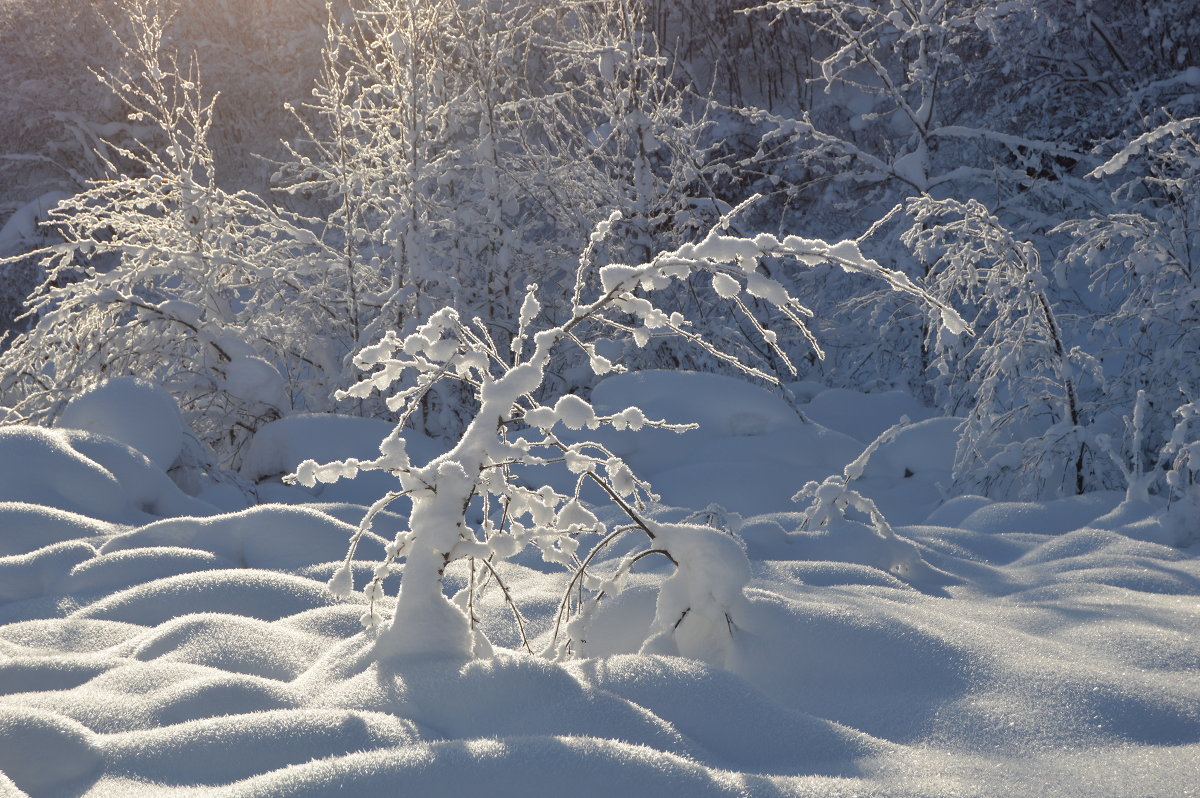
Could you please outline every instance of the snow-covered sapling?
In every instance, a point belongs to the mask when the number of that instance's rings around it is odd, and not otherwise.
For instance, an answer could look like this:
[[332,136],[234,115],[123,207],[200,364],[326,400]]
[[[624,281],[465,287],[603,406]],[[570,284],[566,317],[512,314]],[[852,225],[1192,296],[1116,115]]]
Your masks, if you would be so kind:
[[1122,457],[1108,435],[1103,433],[1093,436],[1093,442],[1097,449],[1106,453],[1113,462],[1125,481],[1127,502],[1148,502],[1151,490],[1165,463],[1161,461],[1146,463],[1144,455],[1144,444],[1146,436],[1146,419],[1149,401],[1147,391],[1137,390],[1132,416],[1124,419],[1129,439],[1126,449],[1130,454],[1128,459]]
[[1170,438],[1160,453],[1160,461],[1166,468],[1165,478],[1167,483],[1169,504],[1167,509],[1159,518],[1172,544],[1182,547],[1190,546],[1200,540],[1200,403],[1190,402],[1176,409],[1177,422]]
[[915,223],[902,239],[919,257],[931,263],[928,280],[931,291],[943,301],[972,307],[979,335],[969,346],[944,329],[931,330],[927,344],[937,355],[932,365],[946,377],[942,400],[948,412],[965,412],[955,464],[955,480],[961,485],[992,493],[1007,491],[1028,496],[1065,492],[1079,494],[1087,489],[1091,456],[1086,437],[1087,412],[1077,385],[1089,373],[1099,379],[1097,362],[1077,348],[1070,347],[1048,292],[1048,283],[1037,248],[1017,238],[980,202],[918,198],[905,204]]
[[1087,177],[1115,183],[1108,211],[1062,224],[1055,230],[1071,235],[1071,244],[1061,253],[1060,268],[1083,266],[1091,273],[1091,294],[1100,304],[1091,330],[1103,343],[1105,371],[1113,377],[1104,384],[1107,399],[1119,408],[1137,404],[1136,392],[1145,391],[1138,441],[1142,451],[1126,454],[1123,460],[1153,459],[1173,433],[1172,409],[1178,405],[1181,389],[1188,398],[1200,394],[1200,372],[1194,367],[1200,350],[1200,277],[1196,253],[1200,244],[1200,116],[1170,120],[1131,140]]
[[[586,651],[586,621],[601,597],[618,591],[623,577],[638,560],[656,553],[678,566],[662,588],[648,649],[721,659],[750,573],[743,551],[726,533],[697,525],[656,523],[644,512],[649,486],[635,477],[627,465],[596,440],[570,441],[560,431],[669,425],[649,420],[634,406],[603,417],[582,397],[547,393],[547,370],[557,347],[574,347],[598,374],[620,369],[589,344],[591,338],[620,329],[642,343],[650,332],[670,332],[760,378],[771,379],[764,371],[741,362],[692,330],[682,314],[664,312],[656,300],[698,273],[709,273],[725,296],[751,290],[803,328],[807,310],[780,285],[759,273],[759,258],[784,255],[806,265],[832,262],[848,270],[872,274],[938,308],[947,325],[966,330],[958,314],[907,280],[863,256],[856,245],[763,234],[750,238],[728,236],[721,225],[697,243],[685,245],[640,264],[593,266],[590,245],[580,260],[570,313],[556,321],[536,326],[544,316],[537,286],[529,286],[508,351],[503,351],[481,319],[465,320],[454,309],[439,310],[407,337],[392,332],[356,355],[356,364],[370,375],[343,394],[352,398],[400,387],[386,402],[401,418],[374,460],[300,464],[293,478],[306,485],[352,476],[366,469],[395,473],[401,488],[379,500],[367,515],[330,587],[343,596],[351,591],[354,545],[381,509],[402,496],[412,503],[408,527],[395,537],[365,590],[369,603],[363,624],[379,631],[374,653],[382,659],[419,655],[460,657],[487,656],[492,650],[476,618],[476,591],[495,584],[513,611],[528,649],[519,599],[506,585],[496,564],[531,546],[571,573],[545,654],[558,657]],[[424,395],[442,380],[458,380],[473,392],[478,407],[462,435],[448,451],[422,466],[409,461],[403,429]],[[548,485],[535,488],[518,481],[513,472],[562,462],[577,477],[574,492],[564,495]],[[591,572],[599,553],[619,537],[639,531],[647,541],[604,579]],[[584,482],[596,484],[627,521],[609,529],[580,498]],[[403,560],[403,575],[393,617],[387,624],[381,614],[382,580]],[[465,559],[470,573],[467,589],[451,600],[442,591],[446,566]],[[615,214],[591,236],[594,246],[616,220]],[[579,545],[589,536],[597,542],[583,555]],[[472,505],[482,507],[482,521],[473,521]]]
[[875,503],[851,485],[864,474],[871,457],[883,446],[891,442],[910,422],[906,416],[884,431],[838,474],[831,475],[821,482],[810,481],[791,498],[795,502],[808,501],[801,530],[829,536],[826,547],[843,553],[851,559],[878,567],[908,581],[920,584],[944,584],[946,575],[927,564],[913,543],[898,536]]

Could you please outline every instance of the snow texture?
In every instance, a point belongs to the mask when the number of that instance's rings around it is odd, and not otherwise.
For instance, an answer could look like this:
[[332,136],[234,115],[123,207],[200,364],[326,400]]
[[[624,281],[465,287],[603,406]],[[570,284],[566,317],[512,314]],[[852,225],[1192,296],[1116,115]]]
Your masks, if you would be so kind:
[[[309,503],[305,488],[276,486],[291,501],[218,516],[171,492],[162,470],[127,446],[89,433],[8,428],[1,436],[4,502],[0,509],[0,794],[43,796],[262,796],[390,793],[534,795],[564,789],[579,796],[945,796],[1183,796],[1194,794],[1200,749],[1199,569],[1193,552],[1153,541],[1158,505],[1130,505],[1118,492],[1027,504],[961,496],[894,530],[893,543],[853,516],[819,529],[805,528],[804,507],[788,500],[809,474],[840,474],[879,430],[920,409],[905,396],[814,392],[799,414],[765,390],[717,377],[654,372],[612,376],[597,387],[592,404],[599,415],[634,403],[648,416],[701,422],[691,433],[612,433],[612,443],[670,487],[670,501],[651,508],[657,546],[672,554],[640,562],[622,593],[600,603],[590,626],[589,657],[556,663],[517,652],[517,634],[498,595],[475,610],[497,651],[493,657],[378,658],[358,619],[367,603],[359,593],[340,600],[325,590],[362,507]],[[941,419],[901,425],[846,485],[873,497],[934,494],[952,456],[952,436]],[[348,427],[337,417],[310,417],[273,431],[270,446],[249,459],[267,474],[300,458],[325,455]],[[499,564],[510,590],[535,597],[526,620],[537,645],[547,641],[563,576],[546,565],[521,560]],[[362,583],[384,542],[368,534],[352,567]],[[898,550],[930,569],[924,576],[892,567]],[[839,409],[865,407],[862,427],[839,423]],[[602,574],[626,555],[618,545],[592,567]],[[581,403],[555,411],[586,423]],[[452,565],[446,584],[461,585],[466,571]],[[750,467],[755,449],[771,466]]]
[[57,427],[81,430],[113,438],[143,453],[160,470],[168,470],[179,456],[183,443],[183,422],[174,399],[162,386],[133,377],[120,377],[106,380],[69,401],[57,419]]

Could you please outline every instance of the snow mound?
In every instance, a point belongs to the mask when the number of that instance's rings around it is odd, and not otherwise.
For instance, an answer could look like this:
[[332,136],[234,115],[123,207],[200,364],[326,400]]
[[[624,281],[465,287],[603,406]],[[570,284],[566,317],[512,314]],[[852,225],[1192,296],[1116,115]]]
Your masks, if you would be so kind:
[[900,428],[891,439],[885,442],[873,453],[864,470],[863,477],[869,479],[898,481],[916,476],[940,479],[950,486],[961,419],[941,417],[915,422]]
[[919,589],[934,594],[943,594],[942,588],[956,580],[932,567],[915,544],[897,535],[885,537],[867,525],[852,521],[841,521],[819,531],[797,531],[790,534],[787,541],[789,545],[788,554],[791,558],[825,562],[860,564],[894,576]]
[[290,681],[306,669],[328,645],[328,639],[238,615],[203,613],[181,616],[154,627],[152,633],[139,638],[136,643],[118,647],[117,651],[128,649],[128,656],[145,661],[153,660],[185,662],[263,678]]
[[266,620],[276,620],[311,608],[330,605],[335,601],[320,583],[282,573],[245,569],[190,573],[151,581],[113,594],[74,613],[72,617],[114,620],[149,626],[157,625],[180,615],[199,612],[239,614]]
[[253,401],[274,409],[281,415],[291,408],[285,381],[276,367],[263,358],[252,355],[235,355],[225,367],[225,378],[221,387],[231,395],[246,401]]
[[[362,472],[355,479],[317,485],[311,489],[298,486],[285,487],[278,482],[282,476],[294,472],[299,463],[310,459],[321,463],[347,459],[374,460],[380,456],[379,443],[393,431],[393,424],[379,420],[333,414],[305,414],[301,413],[265,424],[255,434],[245,452],[240,470],[241,477],[259,484],[259,495],[269,500],[286,503],[320,501],[326,503],[349,503],[367,505],[396,486],[395,477],[383,472]],[[426,463],[445,450],[445,442],[431,439],[417,433],[409,433],[406,439],[407,450],[414,463]]]
[[641,408],[649,418],[665,418],[676,423],[697,423],[706,434],[723,437],[764,435],[795,424],[800,416],[781,399],[741,379],[706,373],[649,370],[612,375],[605,378],[593,389],[592,402],[599,414],[611,414],[631,405]]
[[67,541],[26,554],[0,558],[0,600],[8,601],[46,595],[57,587],[77,564],[95,556],[95,548],[82,541]]
[[906,415],[912,423],[934,418],[936,412],[922,405],[908,393],[897,390],[875,393],[864,393],[849,389],[836,388],[818,392],[802,409],[809,418],[825,427],[853,437],[866,445],[887,429],[900,421]]
[[0,557],[31,552],[52,543],[103,536],[114,531],[115,525],[92,519],[86,516],[36,504],[0,501],[0,527],[4,532],[0,537]]
[[[88,517],[94,522],[138,523],[155,516],[191,514],[205,515],[216,511],[212,506],[186,495],[142,453],[123,443],[85,431],[21,426],[0,427],[0,507],[10,509],[7,503],[14,502],[37,505]],[[41,526],[57,525],[60,518],[41,520]]]
[[1084,526],[1110,511],[1120,499],[1118,494],[1110,492],[1099,492],[1044,502],[988,502],[972,512],[957,524],[968,531],[992,534],[1003,533],[1016,533],[1061,534]]
[[56,427],[81,430],[115,439],[143,453],[159,469],[165,471],[175,463],[183,447],[183,421],[174,398],[160,385],[137,377],[119,377],[106,380],[70,400],[57,418]]
[[372,459],[379,456],[379,444],[392,430],[392,424],[378,420],[329,414],[297,414],[264,425],[258,430],[245,451],[240,471],[245,478],[256,481],[293,472],[298,464],[306,459],[327,462],[349,458]]
[[104,742],[110,772],[162,785],[218,785],[320,759],[358,752],[394,748],[415,742],[419,736],[413,732],[412,724],[390,715],[342,710],[270,710],[247,716],[242,714],[189,721],[159,729],[113,735]]
[[430,741],[416,746],[359,753],[315,761],[256,777],[234,785],[237,795],[246,797],[325,796],[339,791],[363,795],[388,792],[401,783],[407,793],[418,795],[462,795],[476,793],[483,785],[503,785],[499,794],[515,796],[543,794],[549,781],[567,778],[571,795],[581,798],[611,798],[614,794],[653,795],[663,798],[696,798],[711,796],[746,796],[748,789],[758,796],[787,795],[762,777],[734,775],[682,757],[614,739],[551,736],[496,739]]
[[59,586],[66,593],[105,593],[135,586],[149,581],[197,571],[235,568],[238,564],[232,560],[215,555],[207,551],[180,547],[163,546],[142,548],[102,555],[95,554],[72,567]]
[[55,714],[15,707],[0,707],[0,770],[21,789],[32,794],[42,794],[83,779],[101,768],[102,754],[91,731],[81,724]]
[[12,656],[39,657],[49,652],[59,656],[66,654],[98,652],[115,645],[144,630],[141,626],[118,622],[87,620],[65,621],[62,617],[18,622],[0,626],[0,640],[3,646]]
[[[576,663],[572,669],[584,675],[595,686],[648,709],[707,752],[706,759],[714,760],[714,752],[720,752],[721,765],[733,770],[780,774],[795,773],[798,765],[807,772],[831,776],[848,776],[855,770],[854,760],[875,755],[891,748],[886,743],[840,725],[781,706],[745,680],[725,671],[682,658],[625,656]],[[724,723],[713,724],[713,717],[723,717]]]
[[[240,512],[200,518],[189,517],[165,519],[110,538],[100,549],[100,555],[110,555],[116,552],[149,547],[182,547],[209,552],[243,566],[291,569],[304,565],[342,560],[355,528],[315,509],[281,505],[260,505]],[[375,536],[365,536],[360,555],[366,559],[382,556],[382,540]]]

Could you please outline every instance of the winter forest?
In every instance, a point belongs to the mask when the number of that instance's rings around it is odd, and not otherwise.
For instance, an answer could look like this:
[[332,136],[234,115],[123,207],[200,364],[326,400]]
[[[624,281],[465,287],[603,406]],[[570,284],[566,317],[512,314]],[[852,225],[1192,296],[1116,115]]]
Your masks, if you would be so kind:
[[1200,2],[1175,0],[0,0],[0,797],[421,795],[578,796],[1200,796]]

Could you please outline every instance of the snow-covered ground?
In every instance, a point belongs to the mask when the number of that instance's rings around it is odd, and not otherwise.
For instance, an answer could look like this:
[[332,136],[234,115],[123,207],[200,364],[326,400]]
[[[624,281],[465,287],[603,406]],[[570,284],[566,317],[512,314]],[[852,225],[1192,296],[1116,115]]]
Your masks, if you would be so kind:
[[[670,566],[647,559],[626,591],[600,606],[585,659],[556,662],[521,654],[511,618],[499,600],[482,610],[483,627],[499,653],[487,660],[408,659],[377,665],[359,621],[365,598],[337,599],[325,589],[364,508],[391,485],[379,474],[308,490],[277,479],[305,458],[367,457],[389,428],[377,422],[323,416],[286,419],[261,432],[242,469],[267,503],[232,509],[229,488],[186,496],[164,472],[181,448],[181,427],[171,408],[125,382],[63,414],[74,430],[0,427],[0,796],[289,795],[850,796],[1200,796],[1200,567],[1193,547],[1174,548],[1155,505],[1132,505],[1113,492],[1042,503],[1002,503],[968,495],[947,499],[955,421],[935,418],[907,396],[793,386],[806,422],[782,400],[742,382],[711,376],[654,372],[611,377],[594,392],[597,411],[637,404],[651,417],[701,422],[697,432],[604,432],[606,442],[662,494],[657,520],[701,519],[736,534],[744,543],[754,573],[726,667],[638,652],[654,616],[656,587]],[[803,529],[805,503],[790,498],[806,483],[836,474],[903,414],[911,422],[877,450],[850,487],[876,501],[896,535],[837,519],[826,529]],[[522,596],[530,629],[545,643],[565,577],[560,569],[520,556],[501,566],[510,588]],[[384,539],[369,535],[357,553],[360,586],[382,552]],[[433,442],[412,441],[413,460],[435,453]],[[389,514],[375,528],[385,535],[404,521]],[[453,589],[465,579],[452,565],[446,581]]]

